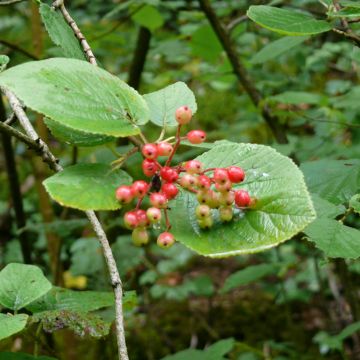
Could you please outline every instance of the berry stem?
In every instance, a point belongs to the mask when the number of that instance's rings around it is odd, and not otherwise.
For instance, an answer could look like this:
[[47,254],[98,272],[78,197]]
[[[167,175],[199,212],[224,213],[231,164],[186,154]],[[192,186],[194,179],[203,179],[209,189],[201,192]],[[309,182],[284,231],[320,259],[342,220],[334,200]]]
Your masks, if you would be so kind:
[[142,203],[143,199],[144,198],[139,198],[136,205],[135,210],[138,210],[140,207]]
[[167,208],[163,209],[164,211],[165,220],[166,224],[166,231],[169,231],[171,229],[171,225],[168,217],[168,211],[167,211],[168,209]]
[[209,169],[205,169],[201,174],[205,174],[204,173],[216,170],[216,168],[207,168]]
[[171,163],[172,159],[180,144],[181,140],[180,134],[181,128],[181,124],[179,124],[177,129],[176,136],[176,142],[173,148],[173,150],[166,162],[165,166],[169,166]]

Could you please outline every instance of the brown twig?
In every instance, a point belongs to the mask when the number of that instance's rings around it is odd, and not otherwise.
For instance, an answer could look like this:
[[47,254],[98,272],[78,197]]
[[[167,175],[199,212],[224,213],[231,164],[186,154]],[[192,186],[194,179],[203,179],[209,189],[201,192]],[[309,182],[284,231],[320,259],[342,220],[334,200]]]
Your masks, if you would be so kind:
[[0,39],[0,44],[1,44],[7,47],[28,57],[34,60],[39,60],[39,58],[35,55],[24,49],[16,44],[14,44],[6,40],[2,39]]

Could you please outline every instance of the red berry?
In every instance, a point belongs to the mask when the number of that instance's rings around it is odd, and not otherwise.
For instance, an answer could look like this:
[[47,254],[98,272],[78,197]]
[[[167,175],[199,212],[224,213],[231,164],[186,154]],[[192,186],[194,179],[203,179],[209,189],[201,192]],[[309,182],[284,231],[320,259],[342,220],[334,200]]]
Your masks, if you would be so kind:
[[162,248],[168,248],[172,246],[175,242],[175,238],[174,238],[173,234],[172,234],[168,232],[164,232],[160,234],[157,239],[157,244]]
[[193,144],[198,144],[203,143],[206,139],[206,134],[204,131],[200,130],[193,130],[189,132],[188,132],[186,136],[189,142]]
[[146,211],[142,209],[139,209],[134,211],[138,221],[138,226],[140,227],[144,227],[149,225],[149,221],[147,217]]
[[192,174],[197,174],[202,172],[203,170],[203,165],[200,161],[194,160],[189,160],[191,161],[187,161],[184,166],[187,173]]
[[211,186],[211,182],[210,178],[205,175],[201,175],[197,177],[198,184],[198,188],[202,190],[209,189]]
[[146,229],[139,227],[137,228],[135,228],[132,233],[132,237],[133,243],[137,246],[139,246],[147,244],[149,241],[149,235]]
[[174,199],[177,195],[179,191],[176,185],[172,183],[166,183],[162,185],[161,191],[164,193],[168,200],[170,200]]
[[134,192],[135,197],[142,198],[144,197],[149,189],[149,184],[142,180],[137,180],[139,181],[135,181],[132,185],[132,188]]
[[239,167],[235,166],[230,166],[227,170],[229,178],[230,181],[234,183],[238,183],[243,181],[245,177],[245,173],[243,169]]
[[182,125],[189,123],[192,117],[192,110],[187,106],[183,106],[179,108],[178,108],[175,113],[175,117],[177,122]]
[[162,178],[164,180],[168,182],[175,182],[178,178],[179,176],[177,171],[171,167],[165,166],[160,171],[160,175]]
[[166,142],[161,142],[157,144],[158,155],[161,156],[169,156],[173,150],[173,146],[170,143]]
[[142,153],[145,158],[150,159],[156,159],[158,156],[158,148],[156,144],[148,143],[150,144],[145,144],[142,148]]
[[148,219],[151,223],[155,223],[160,221],[161,219],[161,210],[157,208],[153,207],[151,207],[147,209],[146,214]]
[[229,178],[227,170],[223,168],[216,168],[214,172],[214,180],[216,183],[223,184],[230,180],[229,179]]
[[235,191],[235,204],[239,207],[245,207],[249,206],[251,202],[251,198],[249,194],[246,190],[237,190],[239,191]]
[[191,187],[196,186],[197,182],[197,178],[195,176],[186,173],[186,174],[183,175],[180,180],[180,185],[185,188],[188,189],[193,188]]
[[144,175],[150,177],[154,175],[158,170],[158,165],[154,160],[148,159],[144,159],[142,163],[142,168]]
[[132,229],[136,228],[138,225],[138,219],[135,212],[133,211],[129,211],[131,212],[126,212],[124,215],[124,223],[127,228]]
[[129,186],[124,185],[119,187],[118,187],[116,191],[116,198],[120,203],[124,204],[128,203],[132,201],[134,197],[134,193],[133,189]]
[[150,203],[151,203],[153,207],[160,208],[166,208],[167,206],[167,202],[168,200],[165,194],[161,193],[152,193],[150,196]]

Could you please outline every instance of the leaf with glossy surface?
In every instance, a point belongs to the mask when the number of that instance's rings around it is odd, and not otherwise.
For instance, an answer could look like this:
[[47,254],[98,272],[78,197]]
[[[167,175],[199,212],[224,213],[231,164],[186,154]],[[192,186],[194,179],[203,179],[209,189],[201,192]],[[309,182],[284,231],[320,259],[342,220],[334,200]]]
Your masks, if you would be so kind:
[[356,229],[344,225],[338,221],[324,218],[321,218],[316,220],[304,230],[305,234],[309,237],[309,240],[315,243],[316,247],[323,251],[326,256],[333,258],[342,258],[355,259],[360,257],[360,231]]
[[270,147],[250,144],[239,144],[228,142],[222,142],[197,158],[206,168],[234,166],[240,166],[246,171],[246,180],[239,187],[248,191],[252,197],[257,199],[253,208],[237,212],[233,221],[226,223],[219,222],[216,210],[214,224],[210,231],[201,230],[196,222],[195,209],[198,203],[194,195],[187,192],[181,192],[171,205],[170,218],[172,226],[172,231],[176,239],[193,250],[203,255],[214,257],[222,257],[265,250],[275,246],[290,238],[306,227],[315,217],[315,212],[301,172],[292,160],[280,154]]
[[0,273],[0,304],[7,308],[17,311],[48,292],[52,286],[51,284],[43,274],[40,268],[32,265],[18,264],[14,263],[6,266]]
[[123,137],[138,134],[140,130],[137,125],[143,125],[149,120],[149,114],[147,104],[137,92],[125,83],[108,72],[87,62],[74,59],[58,58],[25,63],[9,69],[0,74],[0,85],[14,92],[21,101],[28,107],[64,125],[77,130],[89,133]]
[[197,111],[197,106],[194,94],[186,84],[182,82],[176,82],[176,83],[168,86],[158,91],[143,95],[150,110],[150,121],[161,127],[166,126],[177,126],[178,124],[175,118],[175,111],[180,107],[186,105],[192,110],[193,114]]
[[[4,339],[13,335],[21,331],[25,328],[27,322],[28,316],[29,315],[24,314],[12,315],[0,314],[0,340]],[[1,359],[1,354],[0,357]]]
[[66,168],[62,171],[46,179],[43,183],[50,196],[61,205],[82,210],[115,210],[121,208],[120,203],[116,200],[115,195],[116,188],[122,185],[130,185],[132,181],[131,177],[123,170],[117,170],[113,171],[109,165],[105,164],[78,164]]
[[259,5],[257,6],[250,6],[247,12],[247,16],[256,23],[272,31],[285,35],[296,36],[316,34],[328,31],[332,29],[331,25],[327,22],[323,20],[318,20],[308,14],[265,5]]

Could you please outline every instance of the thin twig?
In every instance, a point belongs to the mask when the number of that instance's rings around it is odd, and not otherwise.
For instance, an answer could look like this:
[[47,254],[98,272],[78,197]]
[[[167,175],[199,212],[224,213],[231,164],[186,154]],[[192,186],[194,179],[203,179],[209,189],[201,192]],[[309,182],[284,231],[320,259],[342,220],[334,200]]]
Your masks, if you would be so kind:
[[26,56],[34,60],[39,60],[39,58],[35,55],[31,53],[25,49],[21,47],[20,47],[16,44],[14,44],[6,40],[2,39],[0,39],[0,44],[1,44],[5,46]]
[[15,113],[12,113],[4,122],[5,124],[10,126],[14,123],[15,123],[17,119]]
[[229,23],[226,27],[227,32],[230,33],[236,28],[236,26],[245,21],[248,19],[247,15],[243,15],[237,18],[236,18]]
[[17,3],[24,1],[25,0],[0,0],[0,5],[9,5]]
[[352,33],[346,32],[336,28],[334,28],[331,30],[353,41],[357,47],[360,47],[360,37]]

